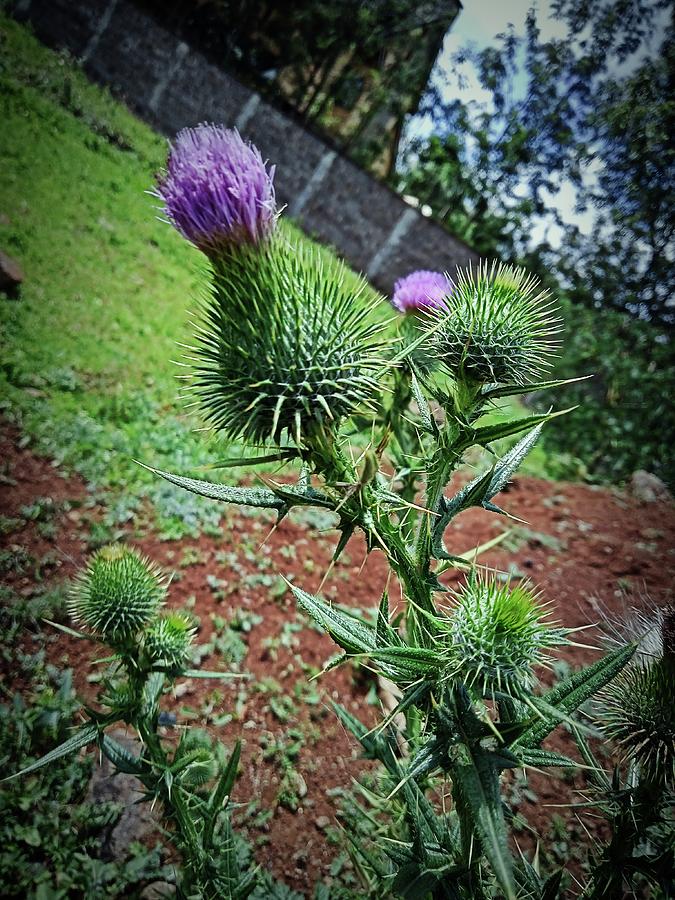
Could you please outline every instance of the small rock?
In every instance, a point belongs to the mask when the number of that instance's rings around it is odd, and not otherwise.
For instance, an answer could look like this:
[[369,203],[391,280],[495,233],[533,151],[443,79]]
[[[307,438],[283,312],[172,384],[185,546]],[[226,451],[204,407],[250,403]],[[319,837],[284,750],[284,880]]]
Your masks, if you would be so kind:
[[173,692],[175,697],[179,699],[184,696],[194,692],[194,686],[189,682],[182,682],[174,686]]
[[24,274],[18,262],[0,250],[0,291],[4,291],[8,295],[17,298],[20,286],[24,279]]
[[630,493],[638,500],[645,503],[661,501],[660,502],[668,501],[672,499],[668,488],[663,481],[653,474],[643,470],[638,470],[633,473],[630,482]]
[[330,824],[330,818],[324,815],[316,818],[315,823],[316,827],[320,830],[325,830]]
[[[123,808],[121,815],[102,842],[102,857],[107,860],[123,859],[127,856],[129,847],[133,843],[142,840],[158,828],[158,824],[148,803],[137,803],[144,789],[139,780],[132,776],[116,772],[109,760],[104,755],[100,765],[94,768],[88,791],[87,799],[94,803],[110,801],[121,804]],[[111,733],[111,737],[128,750],[136,755],[140,752],[141,744],[120,728]]]

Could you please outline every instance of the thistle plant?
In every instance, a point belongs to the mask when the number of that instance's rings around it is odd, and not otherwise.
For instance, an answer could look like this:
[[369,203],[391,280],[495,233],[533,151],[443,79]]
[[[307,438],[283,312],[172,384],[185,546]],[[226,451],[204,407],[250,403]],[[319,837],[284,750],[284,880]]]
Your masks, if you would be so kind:
[[[483,419],[504,398],[565,384],[538,380],[552,362],[559,325],[552,300],[522,268],[485,262],[454,277],[420,271],[397,283],[391,305],[403,315],[398,338],[373,320],[373,307],[362,300],[363,286],[348,287],[342,274],[286,239],[281,225],[270,235],[267,207],[261,202],[248,234],[266,233],[266,240],[243,239],[237,229],[223,242],[215,214],[212,234],[201,231],[199,241],[210,261],[210,283],[198,315],[188,361],[193,367],[189,390],[204,419],[217,430],[267,451],[247,461],[272,460],[298,465],[298,479],[290,485],[267,478],[264,488],[239,488],[160,471],[160,476],[197,494],[226,502],[268,508],[282,518],[295,506],[314,506],[334,512],[339,535],[333,559],[337,559],[355,530],[363,533],[368,550],[383,552],[401,587],[406,613],[392,622],[386,591],[372,622],[291,585],[298,603],[344,650],[340,662],[356,657],[393,682],[402,693],[399,705],[370,731],[336,703],[336,713],[370,756],[381,761],[383,791],[378,808],[390,813],[390,840],[375,848],[354,842],[366,895],[464,898],[532,896],[554,898],[561,884],[561,871],[544,880],[528,862],[511,856],[500,773],[516,766],[572,766],[575,762],[540,746],[548,735],[621,672],[635,651],[630,642],[545,691],[539,685],[539,674],[554,648],[573,642],[572,633],[551,621],[535,585],[503,581],[477,564],[481,550],[455,546],[448,527],[471,506],[508,516],[494,500],[535,443],[544,424],[561,413],[552,412],[489,423]],[[483,448],[493,459],[484,470],[452,492],[447,486],[471,447]],[[428,789],[440,778],[451,783],[452,807],[437,808]],[[190,178],[175,181],[173,203],[189,209],[195,196]],[[232,133],[211,127],[207,143],[220,141],[224,153]],[[450,593],[443,576],[450,571],[464,573],[464,584]],[[225,169],[250,166],[235,153]],[[495,451],[497,442],[518,437],[500,456]],[[359,431],[363,434],[356,453],[349,439]]]
[[[647,688],[621,675],[639,643],[629,639],[586,668],[543,689],[538,677],[556,648],[575,642],[572,632],[551,621],[537,587],[487,570],[478,563],[484,548],[461,547],[450,526],[470,507],[509,516],[495,500],[536,442],[543,425],[567,411],[485,420],[505,398],[563,386],[565,381],[541,380],[556,350],[559,325],[552,300],[522,268],[486,262],[453,277],[424,271],[397,284],[392,303],[401,314],[399,334],[363,299],[366,287],[287,238],[273,205],[272,174],[256,150],[231,131],[208,125],[180,134],[157,186],[168,220],[208,257],[208,284],[197,314],[186,362],[191,369],[186,391],[206,423],[229,439],[243,439],[256,453],[237,465],[274,461],[295,467],[295,481],[265,477],[263,487],[244,488],[152,469],[169,482],[216,501],[269,509],[280,519],[298,505],[333,512],[338,536],[333,558],[338,560],[352,534],[360,532],[369,551],[383,552],[401,591],[405,614],[393,617],[385,590],[371,620],[290,584],[298,604],[343,650],[335,665],[356,658],[399,688],[400,702],[370,730],[338,703],[335,712],[369,757],[381,763],[381,792],[370,792],[371,802],[386,820],[376,842],[352,841],[364,896],[472,900],[525,897],[553,900],[560,893],[562,870],[543,876],[529,860],[512,854],[502,772],[515,767],[575,767],[576,762],[541,745],[561,722],[570,726],[579,707],[606,687],[610,699],[621,684],[639,694]],[[214,807],[195,800],[153,731],[159,686],[184,671],[191,630],[186,619],[159,614],[160,592],[144,605],[133,591],[133,611],[122,616],[106,591],[94,592],[88,584],[73,609],[97,639],[110,639],[128,679],[120,688],[110,684],[106,701],[141,733],[148,755],[126,765],[142,772],[188,842],[192,882],[214,884],[219,875],[208,868],[216,834],[211,825]],[[645,772],[644,746],[625,740],[627,714],[643,707],[623,704],[620,724],[617,698],[605,724]],[[473,447],[489,460],[471,480],[450,481]],[[97,718],[67,749],[97,740],[106,753],[111,746],[101,730],[106,718]],[[236,750],[214,792],[219,805],[231,788]],[[668,758],[660,748],[647,755],[660,773]],[[205,759],[194,757],[195,779],[206,776]],[[662,738],[663,720],[650,712],[649,719]],[[446,575],[464,578],[451,592]],[[90,608],[100,595],[105,611]]]
[[[82,632],[51,623],[71,635],[108,646],[114,651],[98,697],[97,708],[86,706],[87,720],[65,742],[18,774],[24,775],[93,743],[119,773],[136,776],[143,788],[143,800],[159,806],[183,862],[178,888],[182,897],[219,898],[245,898],[256,884],[256,870],[240,872],[230,819],[230,796],[237,772],[240,749],[238,742],[229,757],[207,734],[185,729],[177,745],[163,741],[159,728],[161,719],[160,702],[178,677],[236,678],[229,673],[206,672],[189,669],[195,628],[191,618],[178,611],[161,612],[168,582],[155,565],[132,548],[117,543],[98,550],[75,580],[69,603],[71,618],[87,630]],[[121,745],[108,731],[118,722],[133,728],[142,742],[138,754]]]

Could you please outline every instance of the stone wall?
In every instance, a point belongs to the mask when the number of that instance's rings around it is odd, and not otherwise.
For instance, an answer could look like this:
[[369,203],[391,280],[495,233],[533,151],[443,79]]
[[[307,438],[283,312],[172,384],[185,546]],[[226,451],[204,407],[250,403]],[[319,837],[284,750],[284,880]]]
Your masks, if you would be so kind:
[[128,0],[16,0],[12,9],[17,19],[30,23],[37,36],[51,47],[66,48],[80,60],[89,76],[106,85],[144,119],[165,134],[172,135],[181,128],[208,120],[239,128],[243,136],[253,141],[277,167],[275,180],[278,201],[288,206],[287,212],[308,233],[331,245],[354,268],[363,272],[382,290],[389,293],[395,279],[417,268],[450,270],[477,258],[474,250],[405,203],[397,194],[352,163],[338,151],[196,52]]

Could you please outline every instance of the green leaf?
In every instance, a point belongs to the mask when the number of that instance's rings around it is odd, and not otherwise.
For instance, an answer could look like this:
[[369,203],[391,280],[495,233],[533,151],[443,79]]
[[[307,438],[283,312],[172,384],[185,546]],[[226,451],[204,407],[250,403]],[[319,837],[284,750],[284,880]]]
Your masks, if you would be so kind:
[[579,728],[573,728],[573,735],[578,748],[585,763],[589,770],[587,776],[589,780],[595,782],[602,791],[610,794],[612,790],[612,785],[610,779],[593,754],[588,741]]
[[402,642],[397,632],[391,626],[389,620],[389,610],[388,593],[386,588],[382,595],[378,610],[376,628],[376,643],[378,647],[393,643],[401,646]]
[[557,412],[535,415],[512,421],[485,426],[474,429],[470,434],[470,443],[485,446],[493,442],[519,433],[571,412],[578,407],[572,407]]
[[[560,711],[563,717],[573,712],[616,676],[631,659],[636,649],[637,644],[630,644],[611,653],[589,666],[574,674],[557,685],[541,698],[546,704]],[[561,717],[544,716],[531,719],[529,724],[511,744],[511,749],[518,753],[520,748],[536,748],[559,723]]]
[[338,608],[332,606],[321,599],[309,594],[289,583],[291,589],[298,603],[333,639],[340,646],[348,652],[354,654],[366,653],[374,649],[376,645],[376,632],[374,628],[365,624],[354,616]]
[[181,840],[186,846],[186,850],[190,855],[191,865],[202,867],[205,856],[205,850],[201,842],[188,804],[182,787],[178,786],[170,794],[170,802],[173,807],[172,811],[179,829]]
[[153,468],[139,461],[135,460],[142,467],[175,485],[183,488],[188,491],[210,499],[242,505],[280,510],[285,506],[284,501],[269,490],[258,488],[239,488],[186,477],[177,475]]
[[[499,775],[502,768],[513,766],[517,761],[506,747],[494,751],[483,747],[481,742],[487,725],[476,716],[470,696],[464,688],[457,686],[455,693],[456,716],[449,716],[452,708],[448,708],[449,724],[454,720],[459,741],[453,744],[448,755],[448,767],[457,796],[459,818],[468,818],[480,840],[483,851],[488,860],[497,879],[508,900],[516,900],[516,894],[512,862],[508,847],[508,836],[501,797]],[[443,712],[443,707],[439,706],[438,712]]]
[[444,874],[444,870],[433,871],[421,866],[416,860],[399,868],[391,889],[394,896],[400,896],[407,900],[427,900],[440,879]]
[[483,398],[488,399],[495,399],[510,396],[528,394],[543,390],[553,389],[557,387],[589,379],[594,375],[588,375],[567,379],[562,379],[545,381],[526,384],[515,384],[503,385],[496,387],[484,389]]
[[298,451],[294,449],[290,449],[285,451],[255,457],[241,458],[234,457],[221,460],[208,466],[209,469],[232,468],[241,467],[264,464],[270,462],[289,460],[298,456]]
[[579,763],[572,759],[556,752],[533,748],[523,748],[517,755],[519,762],[526,766],[538,768],[552,766],[577,768],[581,767]]
[[453,518],[461,512],[473,506],[481,506],[488,510],[503,514],[505,512],[490,502],[493,497],[501,491],[538,439],[543,422],[533,428],[488,471],[474,479],[463,488],[450,500],[443,498],[440,516],[434,524],[432,539],[432,553],[436,559],[448,560],[453,558],[447,551],[443,543],[443,537],[445,530]]
[[512,863],[508,848],[508,837],[499,787],[499,774],[490,751],[485,751],[476,743],[472,745],[466,743],[457,746],[455,757],[450,769],[453,781],[481,842],[482,848],[501,887],[509,900],[516,900]]
[[428,403],[422,391],[414,370],[411,374],[411,391],[416,404],[418,408],[423,427],[426,432],[433,435],[437,435],[439,430]]
[[126,774],[135,775],[139,777],[146,774],[141,758],[137,757],[116,741],[104,733],[100,744],[102,751],[119,772]]
[[429,648],[410,646],[390,646],[377,648],[369,652],[370,657],[389,664],[408,675],[423,675],[431,673],[438,674],[446,661],[444,654]]
[[219,780],[216,788],[209,802],[208,810],[203,839],[203,846],[208,850],[211,846],[217,817],[222,807],[226,797],[229,797],[236,778],[241,752],[241,742],[237,741]]
[[79,729],[67,740],[56,748],[45,755],[35,762],[29,765],[20,771],[1,780],[2,781],[7,781],[18,777],[41,768],[52,763],[65,756],[68,755],[97,740],[99,733],[99,726],[94,724],[87,724]]

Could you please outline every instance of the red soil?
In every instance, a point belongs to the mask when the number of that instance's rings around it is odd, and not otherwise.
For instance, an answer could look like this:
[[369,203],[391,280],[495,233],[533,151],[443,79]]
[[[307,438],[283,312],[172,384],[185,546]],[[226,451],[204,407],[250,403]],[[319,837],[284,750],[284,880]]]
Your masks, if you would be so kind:
[[[322,700],[312,707],[297,699],[283,724],[270,707],[270,695],[251,686],[271,677],[293,698],[295,685],[306,685],[308,677],[300,663],[318,668],[336,651],[331,639],[306,626],[295,633],[296,646],[271,648],[266,644],[279,636],[285,623],[297,621],[292,596],[280,592],[275,574],[280,572],[308,591],[316,591],[327,568],[336,539],[334,531],[314,535],[307,527],[287,518],[269,535],[274,516],[249,517],[237,510],[227,512],[222,537],[162,543],[155,534],[130,535],[128,539],[175,575],[169,591],[169,605],[180,607],[191,597],[201,622],[198,643],[207,643],[214,632],[210,614],[227,618],[232,610],[246,610],[264,617],[245,637],[249,650],[241,669],[253,675],[232,723],[214,729],[211,718],[234,709],[242,682],[193,681],[179,688],[180,697],[165,703],[181,721],[207,725],[227,743],[243,737],[242,768],[235,795],[242,804],[258,801],[257,811],[274,809],[273,817],[256,828],[247,820],[251,838],[259,845],[258,858],[294,888],[310,896],[316,879],[325,878],[337,850],[327,839],[325,821],[336,825],[333,788],[346,787],[370,764],[360,759],[358,746],[338,723],[327,702],[332,696],[368,724],[376,722],[377,710],[367,700],[370,680],[347,665],[328,673],[316,682]],[[675,564],[675,507],[664,503],[641,504],[621,491],[517,477],[497,503],[528,523],[516,547],[494,549],[480,560],[491,566],[527,573],[553,604],[556,617],[570,628],[598,622],[622,609],[622,590],[646,591],[659,604],[669,598]],[[0,506],[3,516],[19,516],[21,507],[47,495],[60,505],[69,500],[72,508],[56,516],[56,537],[43,538],[32,521],[0,539],[3,549],[22,547],[40,564],[8,576],[8,582],[20,595],[31,596],[38,577],[52,582],[71,577],[87,558],[86,530],[102,511],[87,505],[86,487],[79,479],[63,477],[56,468],[19,446],[16,434],[7,430],[0,439]],[[377,603],[388,578],[384,554],[374,551],[367,559],[362,539],[354,537],[324,585],[323,594],[355,607],[371,608]],[[571,786],[553,774],[530,773],[529,784],[539,801],[524,799],[519,809],[537,833],[546,833],[553,812],[568,820],[568,841],[583,842],[583,830],[570,813],[547,806],[571,799]],[[281,776],[279,762],[263,759],[265,739],[282,735],[295,725],[307,734],[294,766],[307,786],[296,812],[275,804]],[[459,516],[449,539],[452,551],[463,552],[493,537],[510,523],[483,510],[470,510]],[[76,684],[83,696],[93,699],[96,687],[86,680],[94,650],[89,644],[60,635],[48,644],[51,660],[74,669]],[[593,650],[570,648],[559,655],[573,666],[598,658]],[[575,754],[565,732],[559,729],[550,746]],[[204,668],[225,668],[221,656],[203,659]],[[215,689],[221,691],[210,713],[207,707]],[[207,581],[207,575],[220,579],[215,591]],[[578,639],[593,644],[591,630]],[[189,551],[193,563],[179,565]]]

